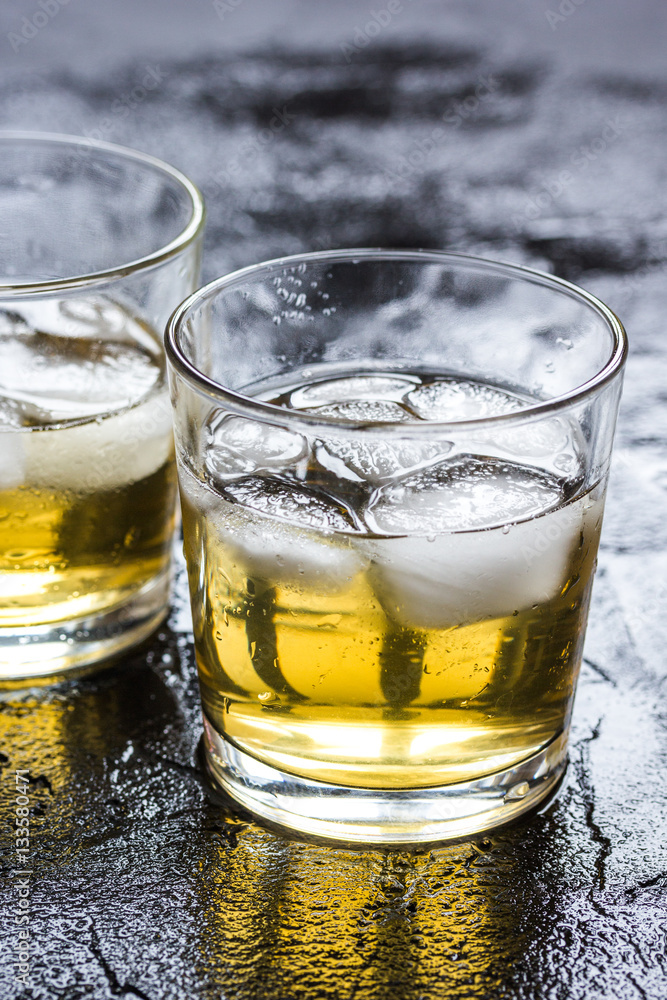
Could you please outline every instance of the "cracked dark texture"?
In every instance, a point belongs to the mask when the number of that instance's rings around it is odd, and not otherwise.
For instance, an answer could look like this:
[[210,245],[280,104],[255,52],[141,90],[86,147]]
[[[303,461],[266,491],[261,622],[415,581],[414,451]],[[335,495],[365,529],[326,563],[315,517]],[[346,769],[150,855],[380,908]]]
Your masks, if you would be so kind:
[[[667,9],[653,0],[626,5],[589,0],[552,29],[545,16],[557,3],[404,4],[403,20],[346,59],[341,47],[367,19],[367,10],[346,1],[309,9],[297,0],[283,0],[284,30],[272,4],[246,1],[220,20],[208,3],[76,5],[63,9],[31,44],[12,54],[6,37],[34,7],[11,0],[0,13],[0,125],[103,135],[167,158],[191,174],[207,196],[209,216],[204,278],[268,257],[310,248],[362,245],[448,247],[531,264],[578,281],[618,310],[633,341],[592,610],[573,726],[569,770],[558,797],[542,813],[488,838],[416,852],[348,851],[278,836],[209,791],[197,753],[200,719],[183,568],[179,570],[173,614],[154,639],[111,672],[49,690],[7,694],[0,703],[2,873],[12,875],[14,769],[31,769],[31,984],[16,982],[12,959],[14,883],[4,880],[0,996],[9,1000],[108,1000],[114,998],[233,1000],[438,1000],[445,997],[529,1000],[663,1000],[667,994],[667,723],[664,607],[667,593],[667,402],[665,158],[667,70],[652,41],[666,29]],[[112,110],[156,62],[164,77],[126,116]],[[265,145],[257,138],[278,109],[289,122]],[[496,84],[466,117],[459,111],[489,76]],[[178,31],[193,42],[179,53]]]

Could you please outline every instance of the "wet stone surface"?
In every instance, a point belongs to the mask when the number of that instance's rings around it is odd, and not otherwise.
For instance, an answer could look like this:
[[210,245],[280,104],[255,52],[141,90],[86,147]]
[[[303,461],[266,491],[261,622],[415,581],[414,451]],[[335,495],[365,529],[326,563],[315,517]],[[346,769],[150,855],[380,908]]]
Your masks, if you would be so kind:
[[[161,57],[162,80],[126,116],[112,112],[113,103],[145,75],[147,59],[135,39],[110,73],[91,65],[40,66],[36,53],[67,12],[0,72],[0,125],[92,134],[107,120],[105,137],[161,155],[185,169],[203,189],[210,207],[204,277],[275,255],[312,248],[360,245],[448,247],[528,263],[578,281],[617,309],[629,329],[632,347],[586,648],[573,725],[569,769],[559,795],[542,813],[492,837],[420,852],[346,851],[282,837],[210,794],[197,753],[200,718],[183,568],[169,622],[151,642],[110,672],[55,688],[6,694],[0,704],[2,895],[0,996],[12,1000],[224,998],[228,1000],[438,1000],[445,997],[533,1000],[662,1000],[667,994],[667,731],[664,609],[667,595],[665,319],[667,234],[663,206],[667,79],[648,57],[650,36],[665,29],[665,10],[646,0],[626,10],[592,1],[561,21],[523,19],[524,5],[512,4],[509,25],[490,4],[452,6],[452,33],[443,7],[432,5],[434,29],[390,32],[344,55],[363,16],[347,5],[315,44],[267,38],[217,51],[214,39],[196,55]],[[31,970],[26,985],[16,979],[14,960],[20,888],[14,844],[15,770],[29,769]],[[633,58],[586,63],[581,46],[597,47],[596,8],[602,42],[622,53],[627,37]],[[277,108],[289,119],[269,142],[257,139]],[[84,51],[91,14],[72,13],[71,30],[79,30]],[[464,103],[489,74],[494,82],[463,117]],[[3,39],[24,12],[13,2],[3,17]],[[222,30],[213,11],[210,33]]]

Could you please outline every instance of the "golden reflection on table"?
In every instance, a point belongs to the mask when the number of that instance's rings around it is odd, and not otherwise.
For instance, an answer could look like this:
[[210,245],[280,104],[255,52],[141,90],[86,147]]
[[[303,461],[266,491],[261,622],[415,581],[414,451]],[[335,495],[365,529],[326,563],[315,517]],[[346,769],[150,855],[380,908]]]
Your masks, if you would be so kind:
[[521,909],[506,893],[516,862],[490,840],[456,845],[422,853],[349,851],[284,839],[257,826],[228,825],[222,838],[218,861],[201,867],[196,905],[203,914],[200,936],[201,962],[199,972],[204,982],[239,988],[239,998],[317,996],[356,1000],[367,997],[405,1000],[483,996],[500,985],[522,950]]

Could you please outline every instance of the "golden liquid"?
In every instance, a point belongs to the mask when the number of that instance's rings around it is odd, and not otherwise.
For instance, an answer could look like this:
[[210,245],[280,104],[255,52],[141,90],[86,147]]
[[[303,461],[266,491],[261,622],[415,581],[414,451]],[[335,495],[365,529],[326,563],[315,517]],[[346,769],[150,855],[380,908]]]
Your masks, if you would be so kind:
[[[121,606],[169,567],[175,517],[176,483],[170,413],[162,351],[157,336],[122,307],[101,297],[21,306],[18,314],[6,313],[3,321],[16,324],[1,333],[0,408],[10,415],[0,427],[0,629],[26,629],[84,618]],[[34,367],[28,375],[21,369],[21,358]]]
[[[324,547],[321,563],[335,565],[339,554],[361,552],[360,569],[342,580],[285,563],[285,545],[276,546],[275,577],[257,573],[258,561],[239,552],[238,539],[259,523],[267,533],[267,517],[229,503],[184,471],[181,485],[185,542],[193,600],[195,638],[204,710],[216,729],[243,750],[270,765],[295,774],[356,787],[400,788],[454,783],[506,768],[538,751],[567,727],[580,660],[601,518],[599,491],[592,492],[505,534],[502,528],[458,535],[466,546],[471,535],[495,535],[495,545],[506,545],[511,573],[527,572],[545,556],[535,538],[550,539],[562,559],[556,594],[502,614],[429,626],[409,619],[414,607],[392,603],[364,536],[335,533],[326,537],[293,524],[278,527],[296,553],[310,544]],[[385,554],[407,540],[384,538]],[[501,575],[495,584],[501,606],[506,582]]]
[[175,475],[173,461],[167,461],[154,473],[137,482],[90,493],[29,487],[0,491],[0,627],[24,627],[64,621],[97,613],[123,603],[148,581],[168,567],[174,525]]

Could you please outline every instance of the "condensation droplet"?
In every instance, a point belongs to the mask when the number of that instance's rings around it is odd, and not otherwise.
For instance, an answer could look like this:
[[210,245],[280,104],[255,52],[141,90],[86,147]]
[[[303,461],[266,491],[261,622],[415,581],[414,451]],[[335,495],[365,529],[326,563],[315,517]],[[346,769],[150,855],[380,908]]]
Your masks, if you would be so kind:
[[529,782],[523,781],[512,787],[508,790],[504,797],[505,801],[521,799],[527,795],[530,790]]

